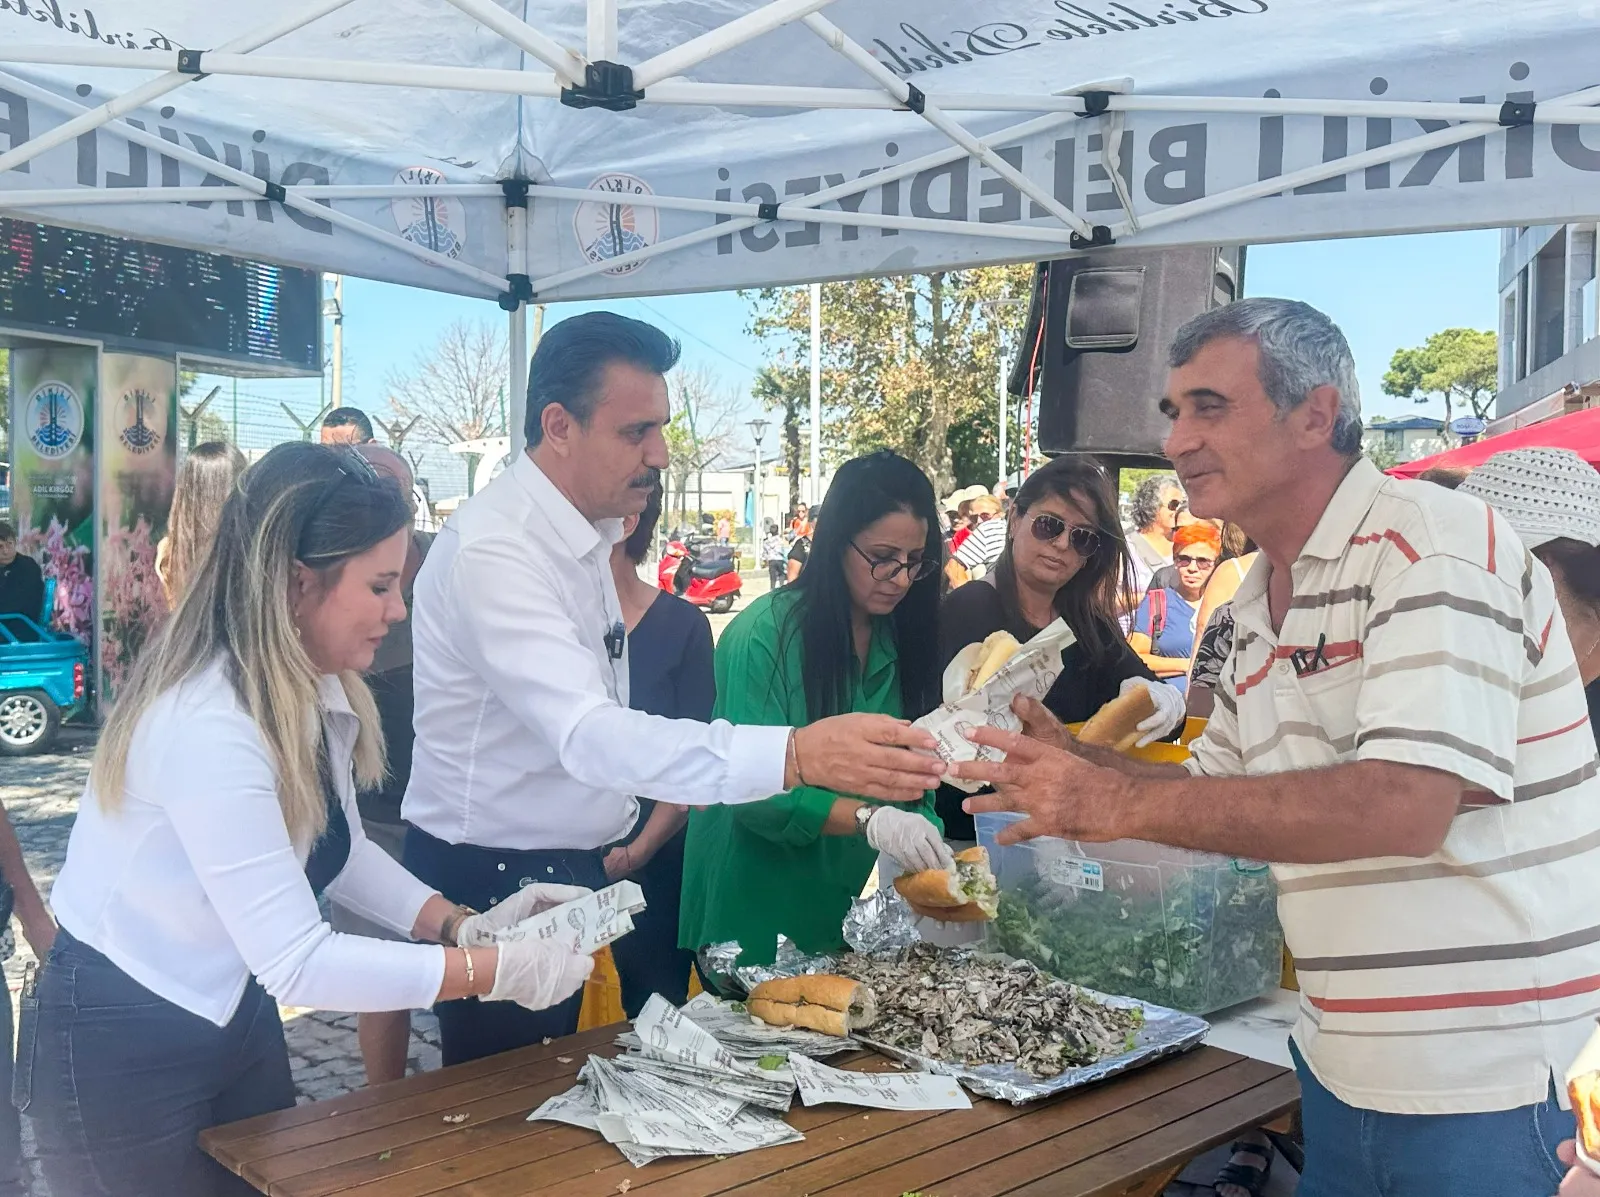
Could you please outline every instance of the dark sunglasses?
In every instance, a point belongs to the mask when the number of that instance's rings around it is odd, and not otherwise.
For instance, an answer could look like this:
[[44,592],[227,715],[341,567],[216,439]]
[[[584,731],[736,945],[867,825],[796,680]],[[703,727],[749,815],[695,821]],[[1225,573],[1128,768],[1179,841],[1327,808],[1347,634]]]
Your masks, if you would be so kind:
[[1168,510],[1175,513],[1184,510],[1187,505],[1186,500],[1177,498],[1169,499],[1166,505]]
[[1042,542],[1051,542],[1068,533],[1070,547],[1082,557],[1090,557],[1099,549],[1100,533],[1092,527],[1070,525],[1060,517],[1052,514],[1039,514],[1030,521],[1030,529],[1034,538]]
[[[336,472],[322,488],[312,512],[312,517],[330,503],[341,485],[349,480],[364,486],[382,483],[382,478],[372,464],[361,454],[351,449],[337,450]],[[304,563],[313,559],[307,552],[307,543],[311,529],[311,519],[302,530],[296,557]]]
[[938,568],[938,562],[928,559],[913,561],[902,561],[894,557],[878,558],[871,557],[851,540],[850,545],[868,564],[871,575],[875,580],[886,582],[891,581],[903,572],[907,574],[911,583],[919,582],[931,576]]
[[1180,567],[1194,567],[1204,570],[1210,570],[1216,566],[1216,558],[1199,557],[1183,554],[1173,556],[1173,565]]

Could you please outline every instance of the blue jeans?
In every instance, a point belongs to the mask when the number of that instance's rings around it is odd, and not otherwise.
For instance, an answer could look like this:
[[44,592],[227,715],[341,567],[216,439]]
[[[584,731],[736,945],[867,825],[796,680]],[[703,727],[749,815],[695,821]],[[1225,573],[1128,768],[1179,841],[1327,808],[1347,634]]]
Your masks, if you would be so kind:
[[1555,1157],[1555,1145],[1575,1134],[1574,1115],[1559,1108],[1554,1092],[1543,1103],[1500,1112],[1458,1115],[1394,1115],[1359,1109],[1343,1103],[1315,1079],[1292,1040],[1291,1049],[1301,1084],[1306,1161],[1297,1197],[1553,1197],[1566,1173]]
[[275,1003],[252,979],[231,1021],[222,1028],[148,991],[99,953],[60,931],[31,991],[24,994],[13,1098],[34,1129],[40,1163],[53,1197],[243,1197],[258,1191],[200,1152],[196,1137],[206,1128],[295,1105],[288,1055]]

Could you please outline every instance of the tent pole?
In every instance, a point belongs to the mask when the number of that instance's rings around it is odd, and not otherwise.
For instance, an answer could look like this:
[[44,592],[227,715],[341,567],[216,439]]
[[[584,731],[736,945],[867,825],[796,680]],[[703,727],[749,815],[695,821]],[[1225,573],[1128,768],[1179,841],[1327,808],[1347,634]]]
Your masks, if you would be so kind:
[[[1395,142],[1389,145],[1351,155],[1170,207],[1141,218],[1140,227],[1146,230],[1171,224],[1315,182],[1398,160],[1500,131],[1502,127],[1497,123],[1474,122],[1459,125]],[[1550,101],[1556,105],[1591,104],[1600,101],[1600,87],[1592,87]],[[1129,231],[1124,224],[1113,228],[1113,236],[1120,236]]]
[[615,62],[618,58],[618,17],[616,0],[587,0],[587,11],[586,48],[589,61],[594,62],[602,61]]
[[[1057,200],[1051,192],[1038,185],[924,97],[921,117],[1068,227],[1085,238],[1092,238],[1093,231],[1089,223]],[[882,86],[886,92],[903,101],[910,102],[912,88],[837,27],[820,15],[813,14],[804,18],[804,23],[826,43]]]
[[[508,358],[508,392],[511,397],[509,426],[505,431],[509,438],[512,460],[525,449],[524,425],[526,416],[528,356],[527,304],[520,299],[509,313]],[[528,208],[526,194],[512,195],[513,189],[508,186],[505,212],[507,231],[507,261],[508,275],[519,280],[526,280],[528,268],[527,236],[528,232]]]
[[581,57],[521,20],[512,16],[490,0],[444,0],[550,67],[561,81],[569,87],[584,84],[586,63]]
[[[505,279],[421,246],[317,202],[297,191],[284,193],[283,204],[368,239],[388,246],[414,258],[476,282],[492,295],[499,295],[505,288]],[[208,174],[243,187],[259,198],[266,197],[268,184],[255,176],[124,122],[117,124],[116,133],[125,139],[197,168]],[[11,75],[0,73],[7,88],[57,110],[73,113],[83,111],[81,105]]]
[[[49,150],[72,140],[195,80],[196,76],[173,70],[78,116],[0,155],[0,173],[14,168]],[[275,40],[349,4],[352,0],[317,0],[317,2],[230,41],[218,49],[232,52],[247,52]]]
[[821,365],[820,361],[821,343],[821,283],[811,283],[809,290],[810,326],[810,419],[811,423],[810,444],[810,505],[816,505],[821,497]]
[[[817,11],[833,0],[773,0],[755,10],[695,37],[640,64],[633,71],[635,88],[646,89],[663,80],[676,76],[716,55],[749,42],[762,35]],[[592,21],[593,7],[600,0],[590,0]]]

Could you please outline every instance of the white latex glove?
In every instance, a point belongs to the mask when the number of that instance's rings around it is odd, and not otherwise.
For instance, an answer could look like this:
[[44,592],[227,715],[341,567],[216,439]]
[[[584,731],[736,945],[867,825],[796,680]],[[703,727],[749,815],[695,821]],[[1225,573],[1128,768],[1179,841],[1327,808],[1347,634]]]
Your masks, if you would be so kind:
[[1119,695],[1124,695],[1134,688],[1143,688],[1149,691],[1155,707],[1155,713],[1138,724],[1137,729],[1142,733],[1135,746],[1142,748],[1165,737],[1184,722],[1186,711],[1185,697],[1175,687],[1164,682],[1135,677],[1125,679],[1120,686]]
[[559,1004],[579,991],[593,971],[594,957],[578,952],[576,935],[543,940],[519,940],[498,945],[498,962],[494,986],[484,999],[493,1001],[510,1000],[531,1010],[541,1010]]
[[885,806],[878,808],[867,823],[866,838],[870,846],[887,855],[908,871],[954,868],[953,856],[933,823],[918,813]]
[[457,929],[457,946],[474,947],[492,945],[496,932],[507,930],[537,913],[590,894],[591,890],[585,887],[557,884],[532,883],[485,912],[473,915],[463,920]]

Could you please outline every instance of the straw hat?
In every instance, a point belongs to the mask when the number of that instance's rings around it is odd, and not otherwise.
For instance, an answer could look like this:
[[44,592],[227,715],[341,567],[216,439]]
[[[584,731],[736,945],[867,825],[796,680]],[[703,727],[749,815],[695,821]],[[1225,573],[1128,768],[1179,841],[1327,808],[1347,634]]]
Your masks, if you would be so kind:
[[974,500],[989,493],[987,489],[980,484],[973,484],[956,491],[943,501],[942,507],[948,511],[956,511],[962,502]]
[[1484,501],[1504,516],[1530,550],[1555,539],[1564,538],[1600,547],[1600,472],[1572,450],[1540,447],[1511,450],[1495,454],[1470,472],[1458,489]]

